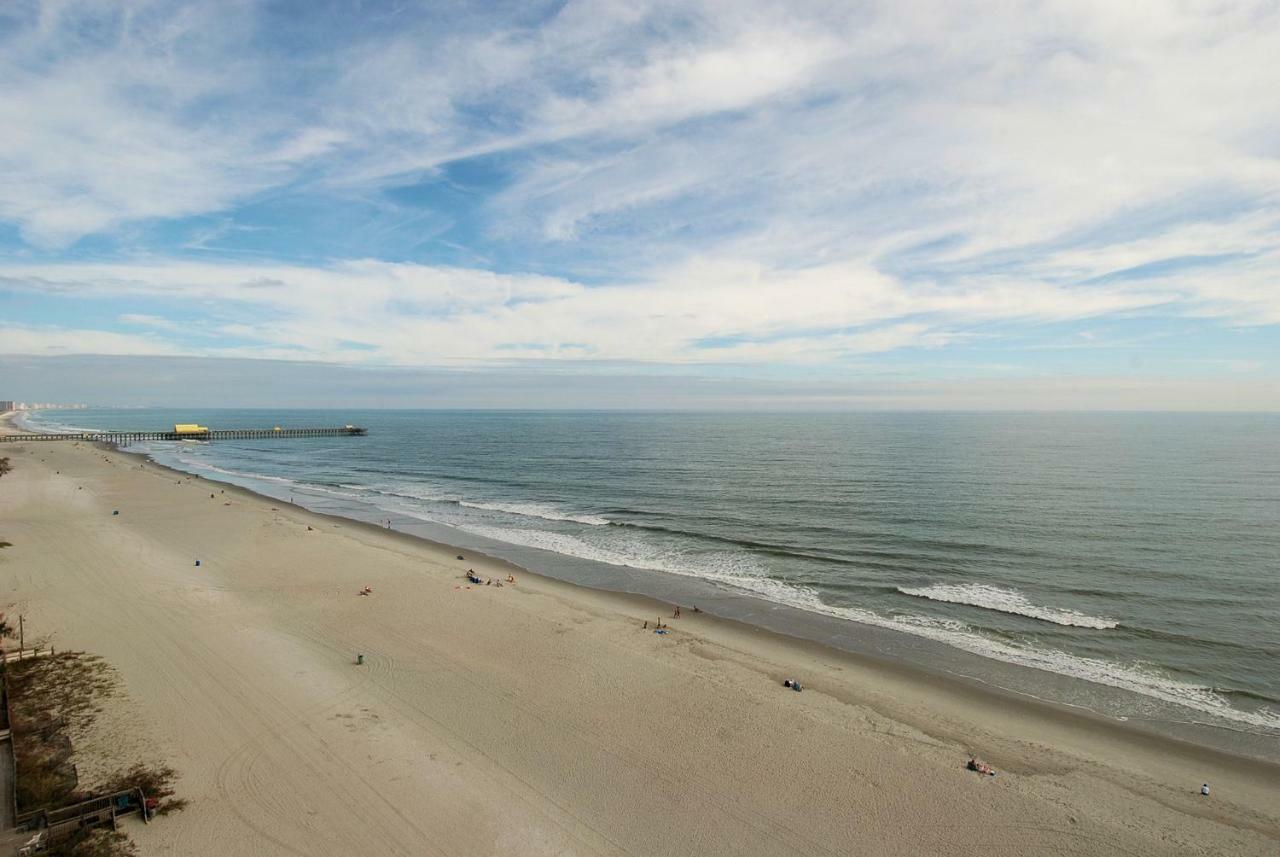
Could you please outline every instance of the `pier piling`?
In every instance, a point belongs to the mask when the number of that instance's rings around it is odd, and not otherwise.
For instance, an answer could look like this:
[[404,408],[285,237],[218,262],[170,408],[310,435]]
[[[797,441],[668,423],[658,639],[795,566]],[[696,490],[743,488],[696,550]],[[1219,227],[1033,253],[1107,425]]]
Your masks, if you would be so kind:
[[63,441],[126,443],[137,441],[173,441],[192,440],[201,441],[340,436],[362,436],[367,434],[367,429],[350,425],[339,427],[205,430],[200,432],[182,431],[110,431],[55,434],[28,434],[0,435],[0,442],[40,442]]

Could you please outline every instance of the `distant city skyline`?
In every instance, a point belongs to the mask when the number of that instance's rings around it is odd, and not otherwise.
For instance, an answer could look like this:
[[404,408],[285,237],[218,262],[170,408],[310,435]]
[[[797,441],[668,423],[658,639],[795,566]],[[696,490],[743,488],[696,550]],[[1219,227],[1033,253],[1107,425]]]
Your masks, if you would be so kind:
[[0,399],[0,412],[19,410],[59,410],[84,409],[89,407],[82,403],[34,402],[30,402],[19,400],[6,400]]
[[131,4],[29,2],[0,8],[0,165],[0,378],[9,397],[124,404],[289,402],[324,407],[327,388],[372,406],[1280,410],[1280,62],[1280,7],[1242,1],[1205,7],[1067,2],[988,4],[686,2],[366,3],[198,3],[146,0]]

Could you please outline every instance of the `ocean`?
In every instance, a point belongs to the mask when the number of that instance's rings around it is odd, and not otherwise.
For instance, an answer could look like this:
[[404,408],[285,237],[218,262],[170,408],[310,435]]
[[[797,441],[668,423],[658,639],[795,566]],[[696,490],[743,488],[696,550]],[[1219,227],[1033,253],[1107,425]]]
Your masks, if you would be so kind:
[[192,420],[217,428],[358,424],[369,429],[368,437],[133,445],[159,462],[326,512],[365,520],[512,560],[535,571],[602,588],[638,592],[880,657],[895,658],[1112,717],[1178,729],[1218,729],[1273,748],[1280,733],[1280,415],[1101,413],[762,413],[333,411],[95,409],[28,414],[28,425],[40,428],[157,429]]

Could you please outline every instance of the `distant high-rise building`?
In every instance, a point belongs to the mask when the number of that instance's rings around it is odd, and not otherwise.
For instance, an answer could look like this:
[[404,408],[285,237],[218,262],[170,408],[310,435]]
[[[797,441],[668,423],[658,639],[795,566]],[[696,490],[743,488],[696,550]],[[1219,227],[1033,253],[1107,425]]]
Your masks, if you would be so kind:
[[5,412],[15,410],[16,403],[11,400],[0,400],[0,412]]

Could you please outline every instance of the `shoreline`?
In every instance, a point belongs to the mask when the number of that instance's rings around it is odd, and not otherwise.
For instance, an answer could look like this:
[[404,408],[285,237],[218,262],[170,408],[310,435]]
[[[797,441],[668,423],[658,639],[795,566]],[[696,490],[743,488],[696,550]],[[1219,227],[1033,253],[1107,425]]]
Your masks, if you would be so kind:
[[[668,606],[647,597],[592,589],[416,536],[272,500],[247,489],[192,476],[147,459],[143,454],[51,443],[46,456],[92,484],[71,490],[67,479],[42,468],[34,445],[14,445],[20,467],[0,483],[0,503],[18,536],[0,559],[9,569],[15,560],[37,564],[42,578],[25,585],[19,580],[12,594],[25,595],[27,609],[59,629],[59,645],[95,642],[115,661],[149,717],[172,720],[155,698],[172,700],[145,678],[140,651],[115,639],[133,634],[123,615],[101,613],[102,604],[60,605],[47,589],[75,601],[76,590],[58,579],[81,571],[63,561],[42,561],[30,554],[32,540],[54,551],[57,527],[31,524],[6,497],[16,482],[35,507],[52,496],[70,507],[68,525],[109,556],[119,546],[122,556],[172,554],[174,543],[210,543],[209,551],[237,552],[226,544],[230,533],[260,531],[260,546],[288,560],[259,580],[254,555],[208,563],[209,572],[161,562],[137,591],[158,610],[186,605],[189,600],[214,609],[232,628],[204,627],[202,613],[186,617],[231,651],[246,640],[289,651],[305,643],[296,663],[321,683],[349,684],[351,668],[337,654],[377,638],[369,644],[371,676],[351,686],[384,706],[418,700],[397,721],[397,739],[410,745],[435,736],[447,744],[472,728],[467,711],[441,736],[413,714],[428,704],[395,675],[397,662],[431,673],[435,659],[450,661],[444,677],[501,708],[527,694],[568,721],[576,699],[625,734],[589,751],[594,786],[617,792],[621,786],[606,770],[611,752],[636,746],[675,746],[678,758],[697,755],[703,763],[688,770],[659,751],[653,761],[660,768],[679,768],[691,783],[714,774],[723,789],[745,789],[760,799],[759,786],[740,781],[751,772],[770,781],[788,779],[783,766],[751,767],[751,739],[728,756],[709,756],[665,725],[670,722],[704,737],[706,713],[746,731],[762,719],[772,730],[712,737],[731,751],[740,740],[764,737],[782,751],[781,759],[808,759],[809,773],[843,798],[880,807],[873,828],[904,842],[893,807],[881,806],[877,791],[923,799],[936,796],[922,771],[930,771],[962,794],[986,784],[969,775],[951,779],[950,766],[966,750],[981,754],[1003,771],[994,782],[1020,809],[1043,803],[1050,816],[1062,806],[1080,804],[1078,816],[1100,831],[1110,830],[1112,811],[1096,801],[1118,798],[1153,825],[1147,835],[1124,840],[1135,853],[1177,853],[1161,849],[1153,831],[1159,823],[1173,826],[1182,843],[1223,842],[1213,837],[1225,829],[1239,831],[1238,853],[1263,853],[1280,838],[1280,767],[891,660],[875,658],[784,635],[732,619],[688,614],[674,623],[670,639],[641,633],[645,616],[669,615]],[[519,577],[518,586],[469,594],[489,596],[482,607],[468,604],[464,622],[435,601],[464,592],[457,579],[466,566]],[[882,751],[911,771],[858,768],[856,760],[842,765],[822,758],[824,745],[857,747],[871,756]],[[499,737],[500,750],[485,751],[479,736],[464,736],[463,746],[475,746],[474,764],[497,753],[518,778],[544,769]],[[625,663],[663,698],[663,719],[632,717],[635,708],[648,709],[649,699],[617,681]],[[574,663],[609,691],[600,703],[593,685],[586,695],[562,695],[575,681],[546,663]],[[548,753],[558,771],[568,758],[568,739],[553,719],[547,727]],[[1018,853],[1036,853],[1036,848],[1062,848],[1076,817],[1059,831],[1043,832]],[[340,555],[377,583],[372,598],[352,597],[360,577],[329,557]],[[1199,802],[1190,791],[1201,776],[1232,801]],[[796,807],[821,843],[838,841],[830,824]],[[645,837],[603,808],[592,818],[629,829],[617,842],[641,842]],[[192,816],[214,812],[200,800],[219,806],[233,800],[222,793],[194,797]],[[798,677],[808,689],[798,697],[778,689],[783,677]],[[543,699],[542,683],[526,686],[518,672],[535,673],[558,692]],[[509,643],[495,658],[483,634],[475,636],[479,627]],[[569,853],[622,853],[604,840]],[[207,760],[187,759],[176,767],[196,778]],[[376,611],[382,624],[377,630],[360,625],[356,617]],[[485,669],[449,653],[474,648]],[[229,501],[190,488],[217,484]],[[260,670],[252,644],[241,671]],[[821,734],[821,747],[804,739],[799,724]],[[98,518],[112,502],[123,506],[121,517]],[[151,517],[139,524],[129,507],[145,505]],[[837,774],[849,764],[859,771],[850,785]],[[318,579],[298,578],[295,569],[315,567]],[[306,541],[333,541],[333,552],[320,551]],[[235,602],[244,613],[223,613],[224,602]],[[873,780],[871,795],[848,792]],[[666,698],[664,687],[682,686],[682,695]],[[490,607],[512,625],[494,624]],[[164,823],[190,827],[185,815]],[[217,526],[203,517],[235,519]],[[106,602],[126,610],[131,599]],[[437,713],[443,720],[460,716],[451,710]],[[404,594],[388,603],[383,590]],[[551,806],[573,796],[554,794]],[[507,796],[523,792],[508,782]],[[112,458],[140,465],[122,468]],[[988,814],[978,813],[988,823],[999,823]]]
[[[1042,673],[1051,682],[1090,685],[1111,696],[1133,696],[1146,703],[1153,700],[1136,692],[1054,672],[1002,661],[898,630],[869,625],[768,600],[751,593],[726,592],[725,599],[754,602],[769,609],[747,618],[716,614],[716,600],[700,602],[713,605],[703,612],[707,618],[814,647],[820,652],[849,657],[862,664],[954,686],[961,691],[1045,709],[1067,717],[1081,717],[1136,736],[1151,737],[1224,757],[1273,764],[1280,772],[1280,734],[1271,734],[1231,723],[1220,717],[1216,723],[1193,719],[1201,711],[1188,707],[1188,719],[1118,717],[1090,706],[1035,694],[1028,678]],[[550,574],[473,546],[463,546],[428,535],[386,528],[372,521],[337,512],[329,512],[281,499],[248,487],[157,461],[148,454],[101,442],[99,448],[123,455],[182,479],[196,479],[218,485],[246,499],[269,503],[286,503],[293,508],[337,524],[364,528],[368,531],[426,545],[448,554],[466,553],[500,569],[536,576],[549,584],[612,595],[631,600],[660,617],[677,602],[646,593]],[[926,657],[909,658],[900,654],[885,654],[878,645],[849,646],[849,635],[834,639],[817,633],[818,622],[837,627],[857,626],[863,634],[886,638],[895,649],[910,646],[923,649]],[[930,649],[945,651],[962,664],[971,661],[971,671],[958,671],[954,660],[941,667],[927,660]],[[0,434],[11,432],[17,412],[0,415]],[[982,667],[1006,669],[1006,683],[997,683],[991,669],[984,676]],[[778,623],[775,614],[797,614],[800,622]],[[664,572],[630,569],[657,578],[672,578]],[[42,434],[39,426],[27,425],[26,430]],[[713,590],[721,588],[695,579],[697,583]],[[432,528],[452,531],[447,525],[435,524]],[[676,586],[690,582],[676,576]],[[567,561],[578,559],[552,555]],[[1177,704],[1157,701],[1168,707]],[[458,530],[455,535],[470,536]]]
[[[1044,699],[1011,688],[983,683],[980,679],[914,664],[890,655],[856,652],[799,635],[776,631],[761,625],[703,610],[698,614],[700,623],[731,628],[736,635],[763,635],[778,644],[788,645],[801,655],[828,660],[846,658],[856,665],[914,682],[926,680],[935,688],[943,684],[948,694],[988,702],[998,700],[1001,705],[1025,706],[1025,710],[1052,717],[1081,718],[1099,726],[1118,730],[1128,740],[1150,739],[1152,748],[1178,747],[1182,756],[1197,754],[1205,761],[1255,763],[1280,776],[1280,763],[1160,733],[1086,708]],[[605,596],[631,608],[643,623],[646,616],[669,621],[672,604],[641,593],[627,592],[575,582],[545,574],[506,559],[415,534],[382,527],[371,522],[291,504],[291,508],[320,521],[401,542],[407,546],[424,545],[451,556],[464,552],[468,564],[535,578],[544,586],[572,598],[576,593],[591,592]],[[245,487],[208,478],[159,463],[145,454],[99,444],[102,449],[143,462],[149,467],[177,477],[226,486],[227,495],[258,503],[283,502]]]
[[[724,586],[696,577],[629,566],[610,565],[581,557],[498,541],[416,516],[413,512],[330,496],[322,488],[301,483],[282,489],[263,477],[191,466],[151,458],[149,453],[130,452],[184,475],[238,488],[275,502],[293,502],[297,493],[299,507],[345,520],[371,522],[381,514],[395,518],[396,529],[431,544],[487,556],[551,578],[597,591],[639,594],[663,604],[700,604],[707,612],[787,636],[812,641],[876,661],[903,663],[907,668],[968,683],[982,691],[998,691],[1074,713],[1090,713],[1110,722],[1242,756],[1280,762],[1280,730],[1247,709],[1235,710],[1204,687],[1129,684],[1121,668],[1119,683],[1107,669],[1100,679],[1089,668],[1044,666],[997,650],[895,626],[895,622],[864,620]],[[1207,699],[1186,699],[1182,692],[1205,695]]]

